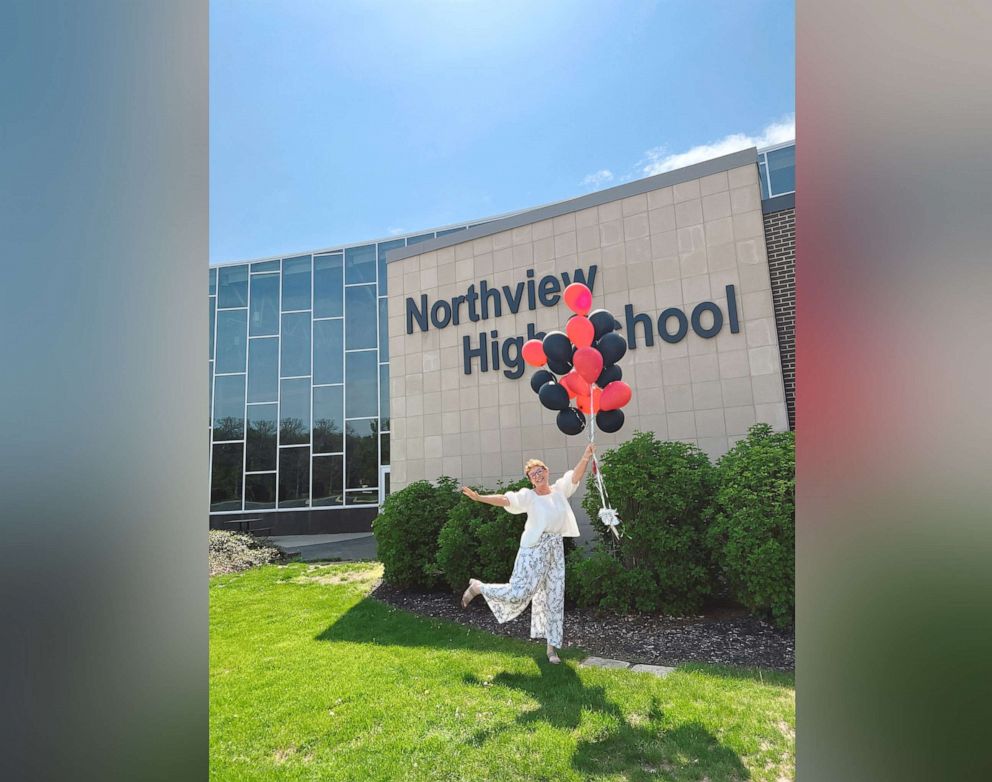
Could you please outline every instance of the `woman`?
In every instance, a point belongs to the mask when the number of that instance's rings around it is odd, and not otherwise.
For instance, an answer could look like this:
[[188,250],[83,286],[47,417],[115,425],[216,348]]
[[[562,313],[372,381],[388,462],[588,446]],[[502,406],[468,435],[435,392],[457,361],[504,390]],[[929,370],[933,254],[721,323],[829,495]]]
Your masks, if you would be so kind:
[[551,486],[549,470],[541,460],[530,459],[523,470],[533,487],[499,494],[482,496],[467,486],[460,490],[472,500],[502,507],[514,514],[528,513],[509,584],[487,584],[471,578],[462,599],[463,608],[481,593],[500,624],[517,617],[533,600],[531,615],[531,638],[546,637],[548,660],[555,665],[561,663],[555,649],[561,647],[563,634],[565,569],[562,538],[580,536],[568,499],[579,485],[594,449],[590,443],[575,468],[568,471]]

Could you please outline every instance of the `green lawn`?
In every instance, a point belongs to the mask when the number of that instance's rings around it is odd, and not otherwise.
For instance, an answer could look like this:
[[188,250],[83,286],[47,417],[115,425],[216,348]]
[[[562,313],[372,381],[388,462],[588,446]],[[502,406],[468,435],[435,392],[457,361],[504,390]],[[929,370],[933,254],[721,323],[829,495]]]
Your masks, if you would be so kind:
[[527,643],[409,614],[366,597],[382,570],[378,563],[311,566],[296,563],[212,578],[210,589],[210,656],[211,778],[226,780],[513,780],[777,780],[794,778],[794,680],[791,674],[689,665],[664,679],[632,672],[577,668],[583,652],[565,648],[561,667],[546,663],[543,641]]

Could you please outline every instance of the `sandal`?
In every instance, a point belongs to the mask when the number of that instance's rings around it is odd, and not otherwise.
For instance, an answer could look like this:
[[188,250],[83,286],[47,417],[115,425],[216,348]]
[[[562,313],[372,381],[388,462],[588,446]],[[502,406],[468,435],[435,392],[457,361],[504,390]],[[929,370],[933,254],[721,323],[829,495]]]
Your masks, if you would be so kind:
[[474,579],[470,579],[468,587],[464,593],[461,602],[461,606],[463,609],[467,607],[470,602],[481,592],[475,590],[474,583],[479,583]]
[[556,652],[552,651],[553,652],[548,653],[548,659],[550,663],[557,665],[561,663],[561,661]]

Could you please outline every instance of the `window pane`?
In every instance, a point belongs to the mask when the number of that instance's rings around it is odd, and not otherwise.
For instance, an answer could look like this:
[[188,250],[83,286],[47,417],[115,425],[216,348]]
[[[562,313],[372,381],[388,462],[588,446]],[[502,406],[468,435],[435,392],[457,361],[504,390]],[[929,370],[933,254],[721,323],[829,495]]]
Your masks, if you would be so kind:
[[250,339],[249,352],[248,385],[248,402],[276,402],[278,398],[278,338]]
[[377,486],[378,468],[377,460],[378,444],[378,427],[375,419],[349,420],[346,425],[346,447],[345,454],[347,477],[347,488],[371,488]]
[[277,426],[277,405],[273,404],[268,405],[252,405],[247,408],[246,471],[255,471],[276,470]]
[[242,439],[244,435],[245,383],[245,374],[215,377],[215,388],[213,434],[214,441]]
[[216,297],[209,297],[209,351],[208,356],[211,361],[214,357],[215,321],[216,313]]
[[380,436],[380,465],[390,465],[389,444],[389,433],[382,433]]
[[261,262],[251,264],[251,273],[266,272],[280,272],[280,260],[272,260]]
[[378,394],[377,385],[378,365],[375,351],[362,352],[346,354],[346,418],[363,417],[374,417],[378,415],[377,404]]
[[349,248],[345,250],[346,284],[376,282],[376,248],[374,244],[360,247]]
[[245,509],[268,509],[275,508],[276,490],[276,473],[252,475],[245,475]]
[[243,443],[228,443],[213,445],[213,454],[211,484],[211,511],[234,510],[241,510],[242,482],[242,455]]
[[388,319],[388,301],[384,298],[379,298],[379,360],[386,363],[389,359],[387,323]]
[[343,448],[343,386],[330,386],[328,387],[318,387],[313,389],[313,447],[314,453],[322,453],[341,452]]
[[302,256],[283,260],[282,268],[282,311],[299,310],[309,310],[311,306],[311,256]]
[[343,319],[323,320],[313,322],[313,370],[314,384],[343,383]]
[[346,288],[346,349],[377,348],[377,304],[374,286],[360,286]]
[[282,381],[280,400],[280,445],[309,443],[310,429],[310,380],[306,378]]
[[407,240],[407,244],[410,245],[429,240],[434,238],[434,234],[432,233],[425,234],[413,237],[409,237]]
[[218,308],[247,307],[248,283],[248,268],[246,264],[241,266],[222,267],[218,269]]
[[436,235],[438,238],[452,234],[466,229],[463,225],[462,227],[454,228],[441,231],[438,231]]
[[217,277],[217,268],[209,268],[209,295],[216,295]]
[[314,256],[314,317],[338,317],[343,315],[343,256],[340,252],[334,254]]
[[795,191],[795,145],[772,151],[767,153],[771,195],[774,196]]
[[348,505],[374,505],[378,503],[378,489],[374,489],[366,491],[348,491],[346,497],[346,501]]
[[277,335],[279,328],[279,274],[266,274],[253,276],[251,282],[250,331],[250,336]]
[[247,310],[228,311],[220,310],[217,314],[216,373],[246,372],[247,324]]
[[766,174],[766,165],[763,158],[759,158],[759,180],[762,199],[766,199],[769,197],[768,192]]
[[388,431],[390,427],[389,424],[390,413],[389,398],[389,368],[387,364],[381,364],[379,368],[379,379],[380,407],[379,416],[381,420],[381,427],[383,431]]
[[313,506],[339,506],[343,504],[343,481],[342,466],[343,456],[314,456],[313,461]]
[[395,248],[405,246],[406,242],[404,238],[392,241],[380,243],[377,247],[378,261],[378,292],[380,296],[387,295],[387,252]]
[[281,377],[310,376],[310,367],[311,353],[310,342],[311,318],[309,312],[282,315],[281,362]]
[[310,447],[295,447],[293,448],[279,448],[279,472],[278,483],[279,489],[278,504],[279,508],[292,507],[305,507],[309,505]]
[[209,425],[211,428],[213,424],[213,416],[212,412],[213,400],[213,376],[214,374],[213,369],[214,365],[212,360],[209,363],[208,380],[208,397]]

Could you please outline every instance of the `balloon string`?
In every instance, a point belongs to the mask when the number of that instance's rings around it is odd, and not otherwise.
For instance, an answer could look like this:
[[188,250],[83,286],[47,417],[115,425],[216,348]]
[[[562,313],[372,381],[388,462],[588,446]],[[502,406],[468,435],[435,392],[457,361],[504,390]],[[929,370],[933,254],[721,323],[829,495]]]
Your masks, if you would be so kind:
[[593,391],[595,387],[593,383],[590,383],[590,402],[591,420],[590,439],[590,443],[594,445],[595,439],[595,425],[596,421],[595,416],[595,404]]
[[[606,491],[605,482],[602,476],[602,472],[595,451],[592,455],[595,481],[601,500],[601,508],[605,509],[609,507],[608,495]],[[594,384],[590,383],[590,409],[591,413],[590,444],[595,444],[595,415],[596,413],[594,392]],[[619,540],[619,534],[614,523],[610,528],[616,538]]]

